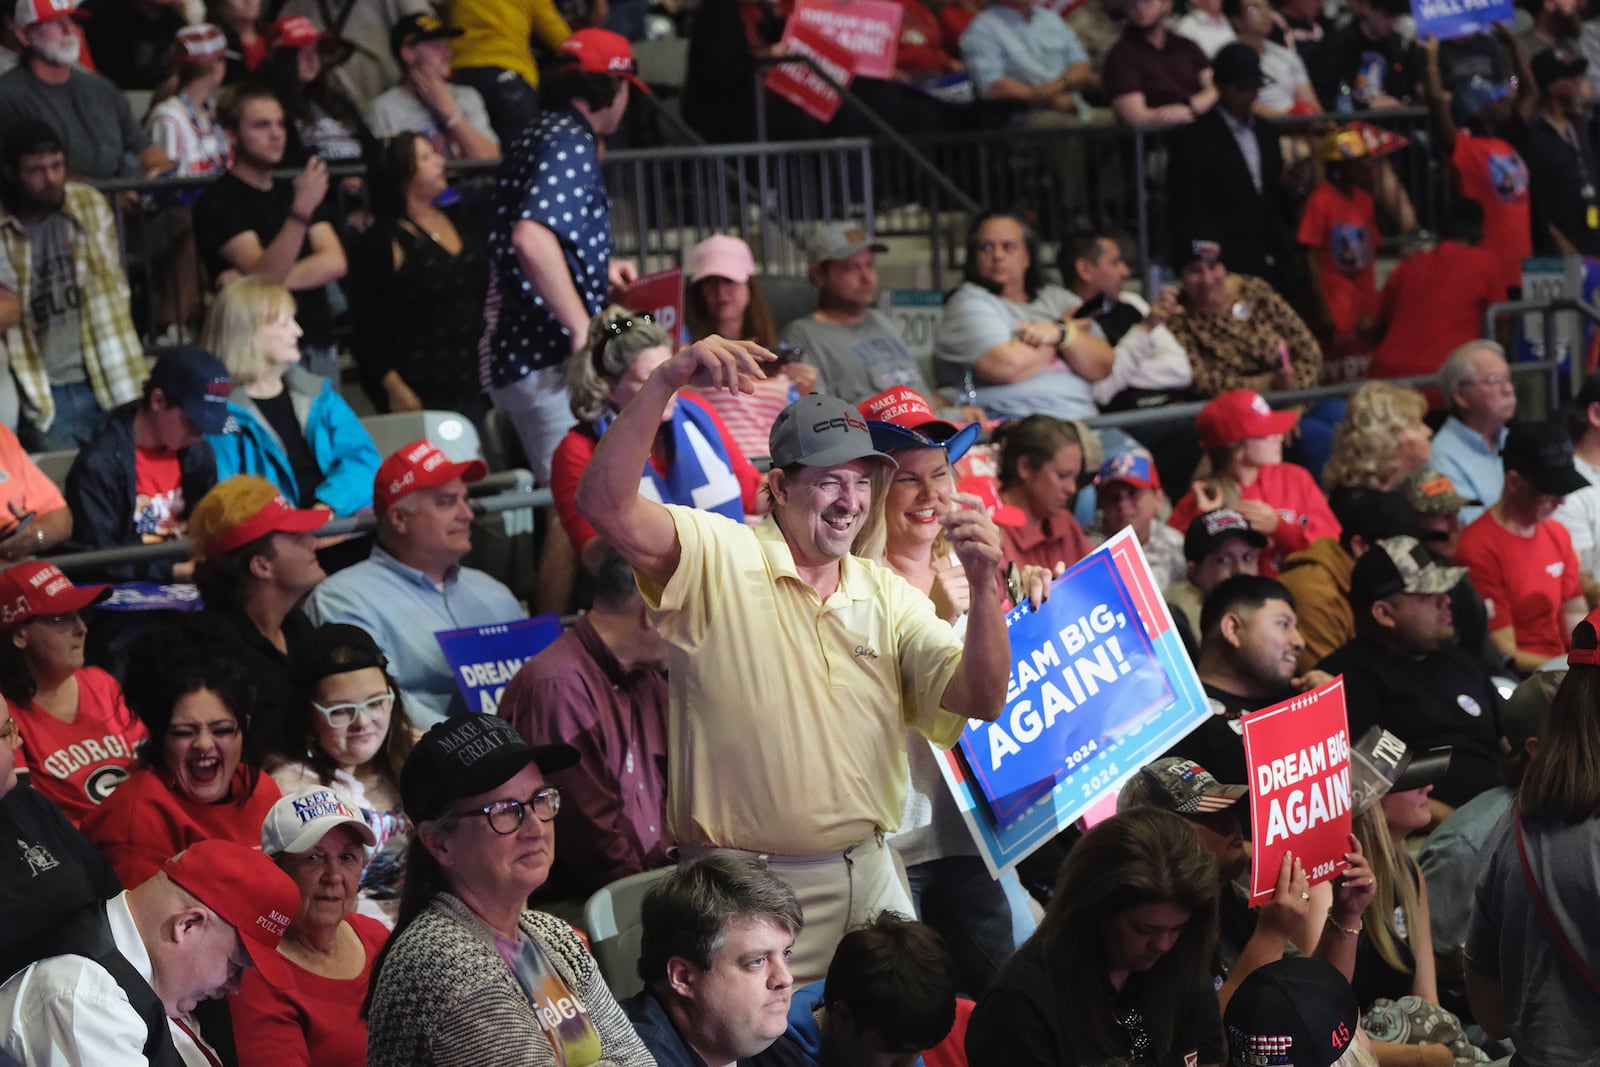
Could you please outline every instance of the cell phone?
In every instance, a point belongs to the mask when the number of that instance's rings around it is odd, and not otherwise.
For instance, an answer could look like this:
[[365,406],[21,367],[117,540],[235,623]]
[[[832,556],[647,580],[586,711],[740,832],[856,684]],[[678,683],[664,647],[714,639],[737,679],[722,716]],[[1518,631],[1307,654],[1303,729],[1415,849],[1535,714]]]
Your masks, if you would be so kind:
[[28,528],[37,516],[37,511],[30,510],[18,516],[15,524],[0,537],[7,538],[13,537],[21,533]]
[[776,366],[783,366],[800,360],[802,353],[799,347],[786,343],[780,343],[775,347],[774,352],[777,357]]

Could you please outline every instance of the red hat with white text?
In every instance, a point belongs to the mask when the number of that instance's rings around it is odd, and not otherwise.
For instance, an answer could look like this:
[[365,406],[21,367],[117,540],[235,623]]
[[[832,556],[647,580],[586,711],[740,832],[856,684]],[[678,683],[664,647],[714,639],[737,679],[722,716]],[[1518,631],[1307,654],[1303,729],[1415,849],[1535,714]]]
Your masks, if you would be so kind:
[[294,974],[287,960],[276,949],[300,905],[300,892],[294,881],[260,850],[227,840],[210,839],[197,842],[166,861],[162,870],[172,880],[236,930],[254,966],[269,984],[280,989],[295,988]]
[[104,584],[77,586],[52,563],[45,561],[32,561],[17,564],[0,572],[0,631],[8,631],[35,617],[64,615],[80,611],[111,596],[111,586]]
[[74,15],[78,6],[78,0],[17,0],[14,10],[13,19],[16,26],[26,27]]
[[465,462],[454,462],[436,446],[426,439],[408,444],[386,458],[378,469],[374,484],[374,503],[377,510],[382,512],[413,491],[443,485],[457,478],[469,483],[481,481],[488,473],[486,464],[480,459],[472,459]]
[[949,422],[941,420],[925,398],[909,386],[899,384],[859,403],[858,409],[869,421],[875,447],[881,451],[905,448],[944,448],[951,464],[960,459],[977,439],[981,431],[981,424],[974,422],[961,429]]
[[584,28],[574,32],[558,47],[558,56],[576,64],[576,69],[582,72],[618,75],[624,78],[645,93],[652,92],[637,76],[637,63],[627,38],[612,31],[596,28]]
[[1260,395],[1250,390],[1233,390],[1221,394],[1206,405],[1196,417],[1196,428],[1201,446],[1206,449],[1230,446],[1246,439],[1268,437],[1287,433],[1296,423],[1298,415],[1291,411],[1274,411]]

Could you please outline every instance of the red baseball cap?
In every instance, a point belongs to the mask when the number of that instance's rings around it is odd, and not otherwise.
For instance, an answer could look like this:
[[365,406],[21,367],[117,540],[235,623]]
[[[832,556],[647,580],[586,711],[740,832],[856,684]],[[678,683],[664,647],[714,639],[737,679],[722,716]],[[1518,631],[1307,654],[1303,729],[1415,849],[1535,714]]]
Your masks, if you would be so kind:
[[971,475],[958,479],[957,488],[959,493],[971,495],[979,498],[990,518],[999,525],[1017,527],[1026,525],[1027,515],[1018,507],[1002,502],[992,479],[982,475]]
[[60,18],[74,16],[78,7],[78,0],[17,0],[13,10],[13,20],[16,25],[23,28]]
[[44,560],[19,563],[0,572],[0,630],[8,631],[35,617],[67,614],[81,610],[110,596],[111,586],[104,584],[77,586],[53,564]]
[[307,45],[319,44],[333,39],[330,35],[324,33],[307,17],[300,14],[277,19],[270,27],[266,35],[269,49],[286,48],[298,49]]
[[253,475],[235,475],[215,485],[192,510],[188,525],[189,536],[196,542],[202,558],[219,556],[273,533],[303,533],[321,528],[334,516],[325,509],[299,509],[290,504],[271,481]]
[[163,872],[236,930],[255,967],[269,984],[282,990],[295,987],[292,968],[276,949],[300,905],[300,893],[294,881],[259,850],[219,838],[199,841],[166,861]]
[[628,39],[618,33],[598,28],[584,28],[574,32],[558,47],[558,52],[570,62],[575,60],[578,71],[589,73],[613,74],[624,78],[645,93],[652,92],[637,76],[637,64]]
[[374,486],[374,504],[380,513],[414,490],[439,486],[458,478],[468,483],[480,481],[489,473],[486,465],[480,458],[461,463],[454,462],[427,439],[408,444],[386,458],[377,471]]
[[1258,393],[1241,389],[1222,393],[1205,406],[1196,418],[1196,428],[1202,448],[1226,447],[1250,438],[1267,437],[1287,433],[1296,423],[1298,415],[1291,411],[1273,411]]
[[952,423],[941,420],[922,395],[908,386],[901,385],[887,389],[859,404],[858,409],[869,421],[875,448],[881,451],[905,448],[943,447],[951,463],[960,459],[975,442],[981,431],[980,424],[974,423],[959,429]]

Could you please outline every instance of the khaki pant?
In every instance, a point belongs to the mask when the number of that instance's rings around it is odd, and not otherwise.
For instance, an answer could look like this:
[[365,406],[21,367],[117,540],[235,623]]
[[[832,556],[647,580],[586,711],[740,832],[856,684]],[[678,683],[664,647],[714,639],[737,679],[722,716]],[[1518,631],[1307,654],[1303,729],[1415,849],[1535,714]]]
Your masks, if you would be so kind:
[[824,978],[836,946],[848,930],[862,924],[887,909],[912,919],[916,916],[903,868],[892,848],[885,844],[881,835],[874,835],[839,853],[805,857],[764,854],[735,849],[679,846],[680,863],[712,854],[754,858],[795,890],[806,922],[796,942],[789,966],[798,987]]

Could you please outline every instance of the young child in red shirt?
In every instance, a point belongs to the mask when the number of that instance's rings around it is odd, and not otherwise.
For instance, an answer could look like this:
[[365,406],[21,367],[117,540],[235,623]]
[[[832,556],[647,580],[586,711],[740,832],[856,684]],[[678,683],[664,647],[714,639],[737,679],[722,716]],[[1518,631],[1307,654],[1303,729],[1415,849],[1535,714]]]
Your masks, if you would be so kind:
[[1326,362],[1367,352],[1378,306],[1374,267],[1378,234],[1374,201],[1371,194],[1372,166],[1365,138],[1358,130],[1343,128],[1330,133],[1321,146],[1327,174],[1307,199],[1296,237],[1307,258],[1316,308],[1310,322],[1323,344]]

